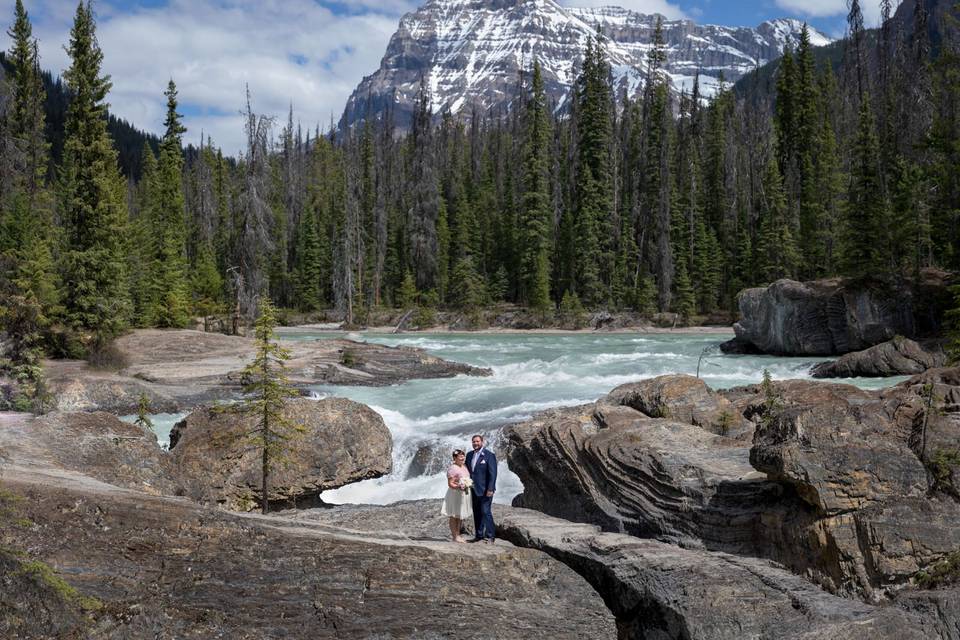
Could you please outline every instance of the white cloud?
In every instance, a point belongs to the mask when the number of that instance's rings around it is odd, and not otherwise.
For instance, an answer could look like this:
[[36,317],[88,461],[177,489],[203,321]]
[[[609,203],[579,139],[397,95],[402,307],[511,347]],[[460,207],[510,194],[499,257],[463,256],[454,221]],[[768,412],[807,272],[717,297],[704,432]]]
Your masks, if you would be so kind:
[[654,14],[658,13],[669,19],[679,19],[688,17],[681,8],[665,0],[559,0],[559,4],[564,6],[581,8],[611,6],[617,6],[644,14]]
[[[847,0],[776,0],[776,5],[783,9],[803,16],[816,17],[846,16],[849,10]],[[870,28],[878,25],[880,16],[879,2],[872,0],[866,0],[859,3],[863,12],[865,27]],[[895,6],[900,2],[894,2]]]
[[[291,101],[294,107],[294,117],[309,129],[339,118],[347,98],[362,76],[375,71],[403,12],[414,8],[411,0],[388,0],[379,4],[369,0],[321,3],[311,0],[173,0],[164,6],[129,10],[110,5],[108,0],[96,4],[98,39],[104,54],[103,70],[112,76],[113,88],[108,98],[113,113],[148,131],[161,132],[165,109],[164,89],[171,76],[177,84],[189,142],[198,143],[201,130],[228,154],[235,154],[243,148],[242,119],[238,116],[245,103],[244,87],[249,83],[254,111],[275,116],[284,124]],[[63,47],[67,43],[76,0],[44,0],[27,4],[40,45],[42,66],[59,74],[70,64]],[[13,0],[0,0],[0,48],[9,49],[6,28],[13,16]]]

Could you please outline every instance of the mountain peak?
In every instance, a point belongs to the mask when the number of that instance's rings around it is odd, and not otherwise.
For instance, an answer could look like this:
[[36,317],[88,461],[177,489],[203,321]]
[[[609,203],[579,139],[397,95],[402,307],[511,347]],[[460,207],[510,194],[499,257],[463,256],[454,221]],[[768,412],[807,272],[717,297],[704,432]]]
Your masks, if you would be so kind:
[[[363,79],[348,101],[341,124],[346,127],[368,116],[378,117],[389,105],[399,126],[406,127],[423,82],[428,93],[434,113],[457,113],[474,106],[483,112],[507,108],[516,96],[518,79],[536,58],[540,63],[548,96],[559,108],[564,105],[575,78],[587,39],[599,31],[605,36],[605,47],[618,89],[632,96],[642,89],[657,15],[643,14],[613,5],[587,8],[562,7],[554,0],[429,0],[418,9],[403,16],[377,71]],[[796,46],[803,22],[787,18],[767,21],[753,28],[697,24],[689,20],[663,20],[663,30],[667,51],[665,70],[675,90],[689,89],[699,74],[701,92],[708,97],[716,91],[721,77],[732,83],[751,70],[780,55],[785,45]],[[812,45],[829,44],[829,37],[810,29]]]

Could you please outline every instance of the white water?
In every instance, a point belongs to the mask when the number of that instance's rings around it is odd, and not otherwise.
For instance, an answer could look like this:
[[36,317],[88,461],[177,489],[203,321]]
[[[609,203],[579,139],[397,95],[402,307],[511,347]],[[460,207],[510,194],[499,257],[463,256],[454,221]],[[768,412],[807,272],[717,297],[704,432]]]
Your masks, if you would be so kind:
[[[328,503],[387,503],[403,500],[441,497],[445,490],[443,473],[407,478],[410,464],[421,445],[438,449],[445,458],[455,448],[468,448],[471,433],[486,433],[494,451],[498,449],[501,426],[525,419],[542,409],[592,402],[619,384],[671,373],[695,374],[701,350],[729,338],[726,334],[407,334],[403,335],[349,334],[350,338],[382,344],[416,346],[445,359],[491,368],[494,374],[487,378],[460,376],[451,379],[419,380],[382,388],[317,386],[314,390],[317,397],[343,396],[369,405],[381,415],[394,437],[393,472],[382,478],[358,483],[324,493],[321,498]],[[758,356],[727,356],[715,352],[702,361],[700,375],[713,389],[760,382],[765,367],[774,379],[807,378],[810,365],[823,359]],[[508,503],[523,487],[501,456],[496,502]],[[290,340],[339,337],[343,334],[299,332],[283,335]],[[847,380],[864,387],[887,386],[903,378]]]
[[[170,433],[174,425],[188,415],[188,413],[162,413],[160,414],[151,414],[149,417],[152,423],[154,433],[156,434],[158,442],[163,449],[169,449]],[[138,416],[136,414],[120,416],[121,420],[132,423],[135,422]]]

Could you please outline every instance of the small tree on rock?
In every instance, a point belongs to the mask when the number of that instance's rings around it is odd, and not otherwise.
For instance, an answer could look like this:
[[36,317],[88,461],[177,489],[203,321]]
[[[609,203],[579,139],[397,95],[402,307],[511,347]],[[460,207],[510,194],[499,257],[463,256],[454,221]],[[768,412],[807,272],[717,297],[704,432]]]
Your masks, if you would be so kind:
[[276,325],[275,311],[268,298],[262,297],[259,306],[259,316],[255,324],[255,339],[256,351],[253,361],[242,371],[245,381],[243,390],[246,397],[241,406],[241,411],[256,418],[255,426],[246,436],[250,445],[260,451],[262,476],[261,493],[261,513],[268,513],[268,496],[269,476],[273,468],[284,465],[288,452],[295,439],[307,430],[304,426],[285,417],[284,408],[287,399],[300,396],[298,392],[290,383],[284,366],[290,355],[289,350],[281,346],[276,340],[274,329]]

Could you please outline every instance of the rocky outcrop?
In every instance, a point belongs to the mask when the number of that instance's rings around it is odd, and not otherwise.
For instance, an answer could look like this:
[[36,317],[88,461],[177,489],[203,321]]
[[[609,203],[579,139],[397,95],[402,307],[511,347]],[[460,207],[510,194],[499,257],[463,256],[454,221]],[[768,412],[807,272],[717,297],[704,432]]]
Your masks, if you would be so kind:
[[960,500],[960,368],[942,368],[929,370],[881,393],[886,411],[895,418],[901,432],[906,434],[911,448],[927,467],[935,488]]
[[[243,368],[254,356],[254,343],[249,338],[188,330],[141,329],[120,337],[115,343],[116,370],[96,369],[81,361],[45,361],[44,366],[57,408],[66,411],[103,410],[121,414],[136,412],[141,395],[146,395],[154,412],[175,412],[212,402],[236,397],[241,391]],[[490,370],[442,360],[416,348],[392,347],[340,339],[336,340],[291,340],[285,343],[291,353],[288,368],[290,382],[303,389],[318,384],[343,384],[369,386],[390,385],[413,379],[452,377],[458,375],[491,375]]]
[[835,361],[819,363],[810,370],[811,377],[820,378],[886,377],[890,376],[918,374],[931,368],[942,367],[946,362],[945,354],[938,348],[927,349],[911,339],[896,336],[891,340],[868,348],[864,350],[846,354]]
[[515,504],[571,520],[599,525],[604,529],[694,546],[747,552],[753,548],[757,527],[763,512],[777,510],[782,491],[780,484],[769,482],[749,465],[749,445],[690,424],[662,418],[649,418],[633,408],[602,403],[545,412],[524,423],[506,428],[510,468],[521,477],[525,491]]
[[0,637],[23,639],[80,637],[79,632],[85,626],[84,603],[92,609],[95,602],[81,597],[45,564],[32,560],[25,554],[0,547]]
[[752,435],[753,425],[746,420],[725,397],[711,390],[701,379],[686,375],[669,375],[621,385],[600,400],[599,405],[628,406],[652,418],[665,418],[700,427],[715,434],[735,437]]
[[[928,492],[928,480],[925,466],[912,452],[905,438],[896,437],[896,426],[875,402],[873,408],[850,404],[861,394],[852,393],[845,403],[790,404],[763,418],[757,429],[750,455],[751,464],[772,479],[792,486],[801,498],[825,516],[832,516],[879,504],[890,498],[921,498]],[[787,391],[784,402],[791,402]]]
[[[364,405],[340,397],[316,401],[304,399],[288,400],[283,413],[285,419],[303,429],[302,433],[289,432],[295,444],[273,466],[270,476],[269,492],[271,503],[306,506],[319,503],[320,492],[361,480],[383,476],[391,470],[392,438],[380,415]],[[183,484],[186,495],[197,501],[218,503],[235,510],[251,510],[259,505],[262,474],[259,449],[250,446],[250,435],[255,429],[258,417],[220,408],[197,410],[176,426],[171,434],[171,453],[177,477]]]
[[[933,387],[943,401],[936,410],[937,421],[927,420],[927,445],[955,452],[959,437],[951,402],[960,397],[960,387],[951,386],[960,373],[934,369],[910,383],[882,392],[864,391],[851,386],[805,381],[776,382],[768,389],[760,385],[723,392],[731,410],[756,428],[753,444],[709,432],[693,407],[709,408],[708,396],[686,393],[667,394],[673,403],[663,401],[665,389],[697,389],[689,380],[676,376],[618,389],[594,405],[543,413],[507,429],[510,466],[525,485],[517,504],[571,520],[598,525],[604,529],[696,548],[769,558],[836,593],[878,602],[909,586],[917,572],[960,548],[960,503],[951,496],[955,468],[942,466],[944,461],[960,462],[947,454],[921,456],[918,433],[924,421],[923,389]],[[647,416],[632,406],[659,416],[666,406],[687,422]]]
[[409,479],[417,477],[433,475],[445,470],[452,463],[451,452],[448,447],[441,447],[440,442],[432,442],[423,445],[418,448],[407,469],[406,476]]
[[849,386],[793,382],[776,383],[772,404],[759,419],[750,461],[772,479],[791,488],[802,502],[813,509],[816,516],[802,527],[769,520],[765,536],[771,543],[770,557],[803,571],[834,592],[880,600],[909,585],[916,573],[960,547],[960,503],[939,489],[917,446],[917,405],[924,401],[909,384],[881,392],[865,392]]
[[601,593],[616,618],[619,638],[663,638],[697,640],[715,640],[751,638],[776,639],[832,640],[836,638],[872,640],[883,638],[899,640],[944,637],[936,634],[932,620],[892,607],[876,607],[829,595],[807,581],[764,560],[686,549],[654,540],[645,540],[614,533],[600,533],[596,527],[571,523],[523,509],[515,509],[501,516],[498,533],[516,544],[545,551],[575,569]]
[[741,353],[755,350],[762,353],[799,356],[805,355],[822,356],[838,355],[860,350],[892,339],[897,335],[914,338],[930,335],[939,330],[943,310],[948,299],[947,288],[948,274],[927,269],[918,282],[910,284],[892,284],[856,282],[837,278],[803,283],[785,279],[777,281],[765,288],[755,288],[742,291],[738,298],[741,320],[733,325],[737,338],[721,346],[726,353]]
[[960,640],[960,588],[941,590],[908,591],[898,595],[896,602],[898,606],[916,615],[920,615],[931,621],[932,629],[931,637],[940,638],[947,640]]
[[30,462],[79,473],[102,482],[155,494],[175,494],[179,485],[173,473],[173,466],[167,455],[157,444],[156,437],[151,431],[120,420],[115,416],[104,412],[84,413],[55,412],[35,419],[25,415],[19,420],[6,421],[1,424],[0,443],[8,461]]
[[346,340],[328,340],[323,342],[324,353],[306,353],[292,358],[289,364],[291,371],[299,371],[293,377],[294,381],[317,383],[374,386],[385,386],[416,378],[448,378],[460,375],[488,376],[493,374],[490,369],[474,367],[466,364],[450,362],[430,355],[421,349],[410,347],[389,347]]
[[[437,500],[393,516],[390,507],[380,507],[379,519],[387,530],[362,530],[300,519],[231,514],[176,498],[152,496],[102,485],[84,486],[51,474],[6,474],[3,488],[24,497],[18,515],[34,524],[25,528],[3,528],[4,545],[30,550],[31,560],[42,561],[83,596],[96,598],[102,606],[81,617],[60,617],[60,606],[42,610],[39,603],[59,605],[45,594],[36,595],[0,569],[0,621],[36,611],[35,625],[27,634],[2,637],[73,637],[94,640],[141,638],[333,639],[338,638],[517,638],[536,637],[615,639],[614,619],[597,593],[574,571],[539,551],[506,545],[460,545],[449,542]],[[419,540],[390,535],[389,526],[404,519],[424,519],[435,525]]]

